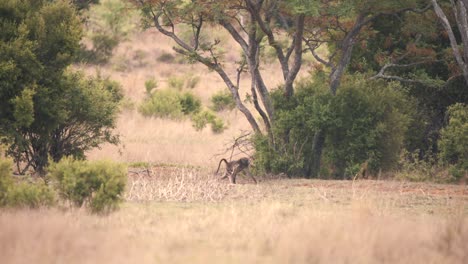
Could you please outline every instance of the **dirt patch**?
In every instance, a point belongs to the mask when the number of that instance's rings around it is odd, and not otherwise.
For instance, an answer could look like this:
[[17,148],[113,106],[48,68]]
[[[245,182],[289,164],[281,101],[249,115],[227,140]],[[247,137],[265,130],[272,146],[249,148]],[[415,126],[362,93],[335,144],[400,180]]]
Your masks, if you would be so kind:
[[388,192],[404,194],[415,194],[437,196],[449,196],[468,197],[468,186],[464,185],[432,184],[434,183],[415,183],[407,182],[385,181],[361,180],[359,181],[321,181],[310,183],[295,184],[292,186],[301,187],[335,189],[348,189],[367,190],[375,192]]

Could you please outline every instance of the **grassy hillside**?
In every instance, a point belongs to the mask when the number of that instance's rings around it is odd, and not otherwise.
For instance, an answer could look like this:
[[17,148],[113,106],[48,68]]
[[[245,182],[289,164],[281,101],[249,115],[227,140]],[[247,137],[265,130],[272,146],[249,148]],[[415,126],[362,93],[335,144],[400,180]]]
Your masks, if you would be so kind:
[[[165,37],[151,30],[134,34],[129,39],[118,46],[112,58],[108,64],[101,66],[94,66],[84,65],[78,66],[89,74],[99,73],[118,81],[122,84],[128,104],[134,106],[124,110],[119,118],[117,131],[122,135],[122,143],[121,147],[105,146],[100,150],[93,150],[87,154],[90,159],[108,158],[119,161],[203,165],[210,165],[217,163],[210,158],[224,150],[224,144],[239,134],[241,130],[249,130],[250,128],[242,113],[236,110],[220,113],[222,118],[228,126],[227,130],[220,135],[214,134],[207,128],[199,133],[192,128],[190,120],[175,121],[166,119],[144,118],[135,108],[143,101],[145,94],[145,81],[153,79],[158,82],[158,89],[168,89],[168,80],[173,79],[185,80],[189,78],[199,78],[196,87],[190,90],[200,98],[205,106],[210,106],[210,98],[213,94],[226,88],[224,83],[215,72],[209,71],[204,65],[191,64],[178,57],[172,49],[173,44]],[[277,65],[271,65],[263,70],[266,74],[265,80],[270,87],[275,87],[281,83],[281,75]],[[228,63],[237,60],[240,52],[235,44],[230,43],[225,56]],[[248,78],[242,78],[241,83],[240,94],[244,98],[250,86]],[[236,70],[233,64],[228,69],[228,73],[235,77]]]

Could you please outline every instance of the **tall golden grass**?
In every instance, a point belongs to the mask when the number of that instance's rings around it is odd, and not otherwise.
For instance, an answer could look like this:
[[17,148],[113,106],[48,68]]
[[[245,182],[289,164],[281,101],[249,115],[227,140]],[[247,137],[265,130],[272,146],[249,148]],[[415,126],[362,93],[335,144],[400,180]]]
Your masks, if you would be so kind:
[[[107,216],[90,215],[81,210],[65,211],[48,209],[0,211],[0,254],[3,263],[227,263],[467,263],[468,223],[467,188],[460,186],[449,186],[409,185],[392,182],[345,182],[263,179],[259,185],[249,184],[229,185],[224,180],[215,184],[211,174],[194,169],[180,168],[166,168],[151,175],[134,175],[128,180],[139,185],[144,181],[153,188],[139,188],[142,197],[137,197],[129,185],[127,201],[119,211]],[[247,177],[240,177],[247,184]]]

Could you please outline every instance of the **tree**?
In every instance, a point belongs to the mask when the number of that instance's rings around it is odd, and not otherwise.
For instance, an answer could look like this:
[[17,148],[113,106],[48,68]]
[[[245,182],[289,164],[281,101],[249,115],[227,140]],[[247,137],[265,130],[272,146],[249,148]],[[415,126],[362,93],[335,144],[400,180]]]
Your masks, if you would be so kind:
[[[372,26],[374,21],[384,16],[394,16],[405,13],[411,12],[420,13],[425,11],[428,7],[424,7],[420,6],[419,1],[410,0],[396,1],[375,1],[369,0],[365,1],[357,0],[352,1],[320,1],[318,16],[306,18],[306,30],[304,34],[304,40],[308,50],[318,62],[325,66],[328,74],[328,79],[329,89],[333,96],[336,94],[347,68],[351,61],[354,48],[357,43],[364,39],[371,37],[373,30]],[[314,177],[318,175],[321,164],[322,151],[325,143],[325,137],[323,129],[317,128],[312,141],[311,162],[310,176]],[[324,45],[329,48],[325,58],[318,54],[317,50]]]
[[74,9],[68,2],[60,1],[7,0],[0,2],[0,60],[0,124],[0,138],[10,146],[6,153],[13,157],[20,173],[25,173],[30,166],[42,175],[50,157],[55,161],[65,156],[83,157],[83,152],[104,142],[116,143],[118,138],[112,133],[119,101],[122,96],[118,84],[102,78],[93,79],[85,78],[81,73],[74,73],[66,68],[71,64],[78,49],[81,36],[81,22]]
[[464,176],[468,176],[468,106],[463,104],[454,104],[447,110],[448,119],[448,123],[445,128],[442,129],[439,144],[441,161],[447,165],[452,166],[451,171],[457,180]]
[[[459,67],[467,85],[468,85],[468,0],[450,0],[450,7],[452,8],[453,14],[455,18],[455,22],[450,22],[446,15],[444,11],[439,4],[437,0],[431,0],[433,6],[436,14],[440,20],[449,38],[454,57]],[[460,45],[452,28],[452,23],[454,23],[460,35],[461,42]],[[462,50],[462,55],[460,52],[460,47]]]
[[89,9],[90,5],[93,4],[98,4],[99,2],[99,0],[72,0],[71,2],[75,5],[78,10],[84,10]]
[[365,73],[373,75],[372,79],[383,79],[389,81],[397,81],[401,83],[408,97],[413,97],[417,111],[417,118],[413,119],[410,130],[406,136],[405,148],[412,153],[417,153],[419,158],[422,159],[438,153],[438,142],[440,135],[440,130],[445,122],[447,108],[452,104],[468,102],[468,93],[460,68],[453,57],[449,37],[440,23],[431,5],[425,8],[423,12],[409,12],[392,15],[383,15],[371,22],[371,37],[359,40],[354,50],[349,70],[350,73]]
[[[173,39],[176,44],[175,51],[205,65],[219,74],[226,84],[235,100],[237,108],[244,114],[254,131],[259,134],[264,133],[251,112],[241,100],[238,92],[240,75],[246,71],[250,74],[252,101],[257,112],[262,118],[265,131],[274,150],[280,151],[281,147],[276,147],[276,139],[271,131],[275,124],[275,110],[270,97],[269,88],[265,86],[260,68],[260,48],[264,40],[275,52],[277,62],[281,67],[284,83],[282,87],[284,98],[291,98],[294,93],[294,83],[302,65],[303,52],[311,52],[317,60],[327,66],[329,88],[330,92],[335,95],[351,58],[354,46],[363,32],[371,33],[370,23],[384,15],[396,14],[412,11],[421,12],[419,2],[415,0],[389,1],[358,0],[350,1],[335,0],[323,1],[279,0],[271,1],[255,0],[217,1],[195,0],[191,1],[177,0],[170,1],[134,0],[146,16],[148,24],[153,26],[165,35]],[[203,40],[202,35],[208,30],[207,26],[218,26],[224,29],[243,51],[237,62],[237,82],[228,74],[219,47],[222,41],[215,39]],[[325,137],[322,130],[318,128],[311,143],[314,147],[313,155],[314,165],[310,175],[316,176],[319,170]],[[326,60],[318,55],[317,49],[325,45],[329,50]],[[181,35],[180,26],[188,27],[192,33],[190,37],[184,39]],[[288,37],[283,45],[281,40],[284,35]],[[288,133],[287,129],[283,137],[287,138]]]
[[[139,0],[135,3],[141,8],[151,24],[165,35],[173,39],[176,43],[175,51],[188,57],[192,60],[203,64],[218,73],[230,91],[238,109],[244,114],[254,131],[261,134],[262,130],[254,116],[241,99],[238,91],[240,77],[246,70],[250,74],[251,82],[250,90],[253,103],[257,113],[261,116],[265,130],[271,138],[273,134],[269,133],[274,122],[274,111],[269,93],[260,70],[260,54],[262,41],[266,39],[270,46],[274,48],[283,73],[285,96],[291,96],[293,92],[293,84],[301,67],[302,62],[304,21],[307,12],[300,8],[294,9],[290,7],[291,3],[285,3],[278,1],[186,1],[179,0],[171,1],[153,1]],[[229,75],[225,66],[227,62],[223,60],[220,50],[221,41],[216,39],[207,39],[202,38],[211,27],[218,26],[224,29],[239,46],[243,52],[236,63],[237,71],[234,77]],[[289,28],[287,31],[291,37],[287,48],[282,47],[278,40],[283,26],[276,23],[278,16],[282,14],[285,9],[291,19],[294,14],[294,19],[287,22]],[[190,28],[192,35],[188,38],[183,38],[180,28],[184,26]],[[316,5],[313,1],[311,5]]]

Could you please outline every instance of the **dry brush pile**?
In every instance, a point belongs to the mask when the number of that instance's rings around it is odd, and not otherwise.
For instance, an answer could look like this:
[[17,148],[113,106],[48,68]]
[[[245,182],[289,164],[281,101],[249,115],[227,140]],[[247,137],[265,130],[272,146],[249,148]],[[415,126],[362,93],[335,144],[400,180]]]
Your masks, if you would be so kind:
[[232,186],[223,182],[218,180],[215,175],[209,173],[197,168],[183,167],[157,167],[143,169],[129,169],[129,175],[128,190],[125,197],[128,201],[184,201],[188,202],[199,201],[219,201],[226,197],[232,188]]

